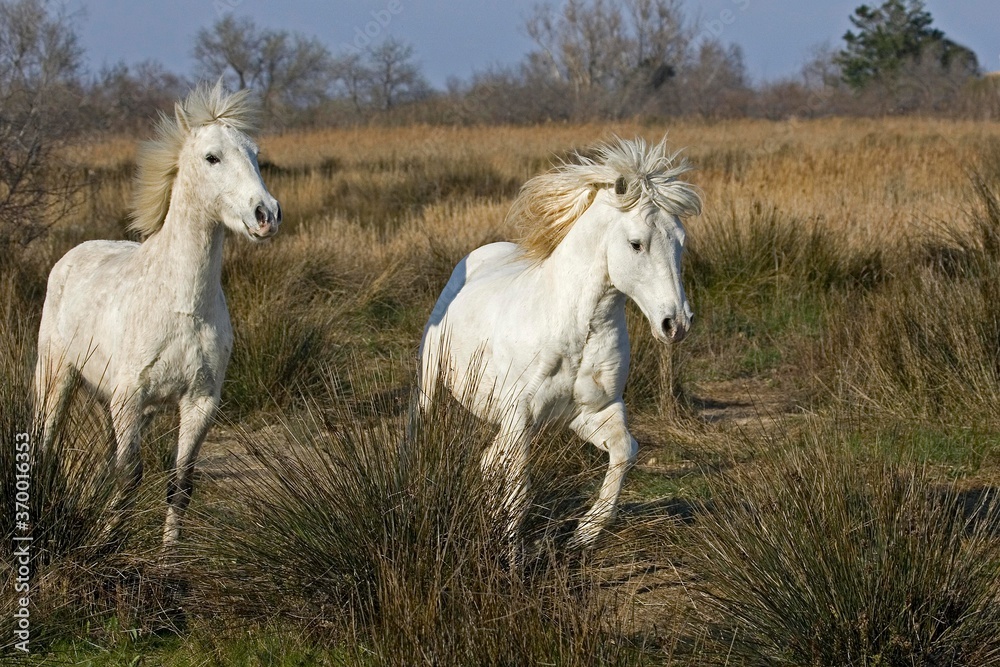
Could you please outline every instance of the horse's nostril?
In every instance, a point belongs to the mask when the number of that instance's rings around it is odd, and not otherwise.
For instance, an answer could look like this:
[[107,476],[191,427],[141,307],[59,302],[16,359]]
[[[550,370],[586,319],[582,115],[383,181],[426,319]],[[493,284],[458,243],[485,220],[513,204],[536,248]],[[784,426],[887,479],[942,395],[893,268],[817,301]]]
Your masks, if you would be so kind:
[[263,225],[267,220],[267,213],[262,205],[258,205],[255,210],[255,216],[256,220],[259,225]]
[[282,220],[282,210],[279,203],[278,205],[276,202],[276,224],[280,224]]
[[662,323],[662,330],[665,334],[669,336],[673,335],[675,325],[672,318],[665,318]]

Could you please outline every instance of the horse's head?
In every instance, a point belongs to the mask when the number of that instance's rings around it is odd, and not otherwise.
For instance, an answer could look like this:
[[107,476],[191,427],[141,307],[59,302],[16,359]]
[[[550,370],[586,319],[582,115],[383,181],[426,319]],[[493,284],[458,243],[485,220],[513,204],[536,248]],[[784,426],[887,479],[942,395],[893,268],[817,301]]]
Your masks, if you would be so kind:
[[618,179],[617,188],[610,188],[597,196],[611,199],[609,208],[614,211],[612,222],[607,227],[607,257],[609,277],[614,287],[635,301],[649,322],[655,338],[663,342],[678,342],[685,336],[693,320],[693,313],[686,297],[682,279],[681,261],[685,234],[680,218],[663,210],[648,200],[628,209],[613,206],[613,200],[624,193],[624,179]]
[[182,191],[183,204],[196,210],[200,218],[218,222],[253,241],[259,241],[275,234],[281,221],[281,207],[264,186],[257,161],[258,148],[247,132],[251,130],[254,111],[246,89],[227,95],[218,83],[215,87],[199,86],[182,102],[176,105],[173,118],[162,114],[157,130],[157,137],[141,146],[137,159],[138,168],[133,196],[131,229],[144,238],[156,233],[163,225],[173,197]]
[[662,341],[678,341],[685,336],[693,318],[681,280],[681,259],[685,234],[680,218],[701,213],[701,199],[697,188],[677,178],[691,169],[686,161],[675,162],[676,154],[667,154],[665,141],[650,146],[643,138],[616,140],[598,146],[591,157],[577,155],[576,163],[565,163],[526,182],[508,214],[508,222],[521,230],[522,258],[539,263],[551,256],[585,212],[599,216],[603,224],[608,275],[613,286],[636,302],[649,321],[655,338]]
[[276,199],[268,191],[262,179],[257,161],[258,147],[247,134],[223,122],[203,126],[193,131],[182,152],[180,163],[187,165],[212,219],[220,220],[229,229],[254,241],[266,239],[276,234],[281,221],[281,209]]

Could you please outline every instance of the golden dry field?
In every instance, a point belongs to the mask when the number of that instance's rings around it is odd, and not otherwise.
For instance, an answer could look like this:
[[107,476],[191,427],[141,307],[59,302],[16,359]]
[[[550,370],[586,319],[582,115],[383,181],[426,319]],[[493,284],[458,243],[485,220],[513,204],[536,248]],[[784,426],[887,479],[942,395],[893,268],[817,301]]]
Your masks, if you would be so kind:
[[[582,149],[613,136],[643,136],[655,142],[664,136],[699,168],[695,178],[706,194],[706,210],[710,215],[734,207],[740,210],[758,201],[804,219],[820,218],[861,235],[903,234],[913,220],[949,220],[968,192],[967,171],[996,144],[1000,131],[996,123],[909,118],[887,119],[834,119],[777,122],[746,120],[710,123],[683,121],[667,125],[610,124],[456,128],[426,126],[293,132],[261,138],[262,161],[287,170],[306,172],[274,180],[293,222],[323,217],[333,219],[341,212],[330,188],[391,188],[420,167],[433,165],[441,173],[459,173],[459,167],[471,165],[519,183],[575,149]],[[70,158],[101,170],[126,165],[134,157],[135,141],[119,139],[78,147]]]
[[[800,222],[819,224],[858,246],[893,248],[942,221],[953,222],[970,201],[970,169],[1000,146],[1000,126],[994,123],[910,118],[886,119],[833,119],[820,120],[697,122],[643,125],[632,123],[522,127],[434,127],[367,128],[293,132],[261,138],[263,172],[286,212],[285,236],[307,236],[313,240],[391,230],[372,251],[384,254],[416,242],[412,234],[440,235],[458,244],[460,237],[502,233],[500,223],[520,184],[576,150],[581,150],[614,136],[642,136],[654,142],[666,136],[670,146],[681,151],[698,169],[691,178],[703,189],[706,214],[690,223],[692,233],[711,221],[763,207]],[[136,141],[122,138],[73,148],[69,160],[117,177],[98,180],[74,224],[82,230],[93,224],[95,231],[111,232],[125,208]]]
[[[161,664],[288,664],[1000,665],[1000,525],[995,497],[1000,479],[1000,124],[915,118],[831,120],[632,123],[519,127],[374,127],[293,132],[260,137],[262,176],[285,212],[280,234],[261,248],[228,239],[223,279],[236,337],[219,419],[204,448],[184,565],[164,575],[148,528],[162,512],[161,477],[147,475],[144,525],[104,552],[59,552],[44,565],[52,587],[42,592],[37,623],[51,622],[50,657],[81,651],[90,665],[118,664],[142,653]],[[455,262],[482,243],[512,237],[503,219],[522,182],[614,135],[667,141],[697,168],[688,176],[704,194],[704,213],[689,221],[685,281],[698,320],[688,339],[672,349],[655,343],[637,313],[630,312],[632,371],[625,399],[640,447],[639,464],[626,481],[623,512],[592,555],[567,554],[565,540],[603,473],[604,457],[553,427],[534,440],[534,501],[527,564],[513,574],[477,508],[476,453],[491,431],[452,405],[412,438],[428,453],[418,456],[403,447],[421,329]],[[9,333],[0,360],[5,430],[29,413],[30,364],[48,269],[68,248],[89,238],[123,238],[136,142],[117,137],[72,148],[65,162],[91,175],[77,208],[39,241],[5,261],[0,309]],[[158,419],[147,441],[148,470],[163,470],[174,433],[170,415]],[[85,405],[62,438],[73,451],[107,438]],[[111,511],[91,489],[87,525]],[[166,624],[154,606],[183,609]]]

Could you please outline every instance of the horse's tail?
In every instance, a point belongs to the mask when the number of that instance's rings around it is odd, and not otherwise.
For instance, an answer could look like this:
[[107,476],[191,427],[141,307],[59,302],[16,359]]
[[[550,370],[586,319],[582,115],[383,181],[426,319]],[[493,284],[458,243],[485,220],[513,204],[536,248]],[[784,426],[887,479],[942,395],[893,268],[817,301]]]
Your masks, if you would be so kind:
[[420,347],[419,354],[416,405],[417,412],[422,416],[427,415],[433,405],[439,379],[443,354],[444,336],[441,336],[440,324],[429,324],[425,331]]

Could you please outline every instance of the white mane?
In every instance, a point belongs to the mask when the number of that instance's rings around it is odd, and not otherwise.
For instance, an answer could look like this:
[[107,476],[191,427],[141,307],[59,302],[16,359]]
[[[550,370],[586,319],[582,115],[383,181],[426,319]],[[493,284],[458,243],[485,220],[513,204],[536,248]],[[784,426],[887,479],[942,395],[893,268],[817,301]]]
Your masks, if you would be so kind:
[[685,158],[675,164],[678,153],[667,154],[665,139],[653,146],[641,138],[630,140],[616,138],[610,142],[596,146],[594,158],[575,154],[576,162],[561,164],[548,172],[532,178],[522,188],[507,216],[507,222],[520,232],[518,241],[528,258],[539,261],[548,257],[580,216],[592,203],[599,187],[615,187],[621,209],[628,210],[647,200],[669,214],[685,217],[701,214],[701,197],[695,187],[677,178],[692,169]]

